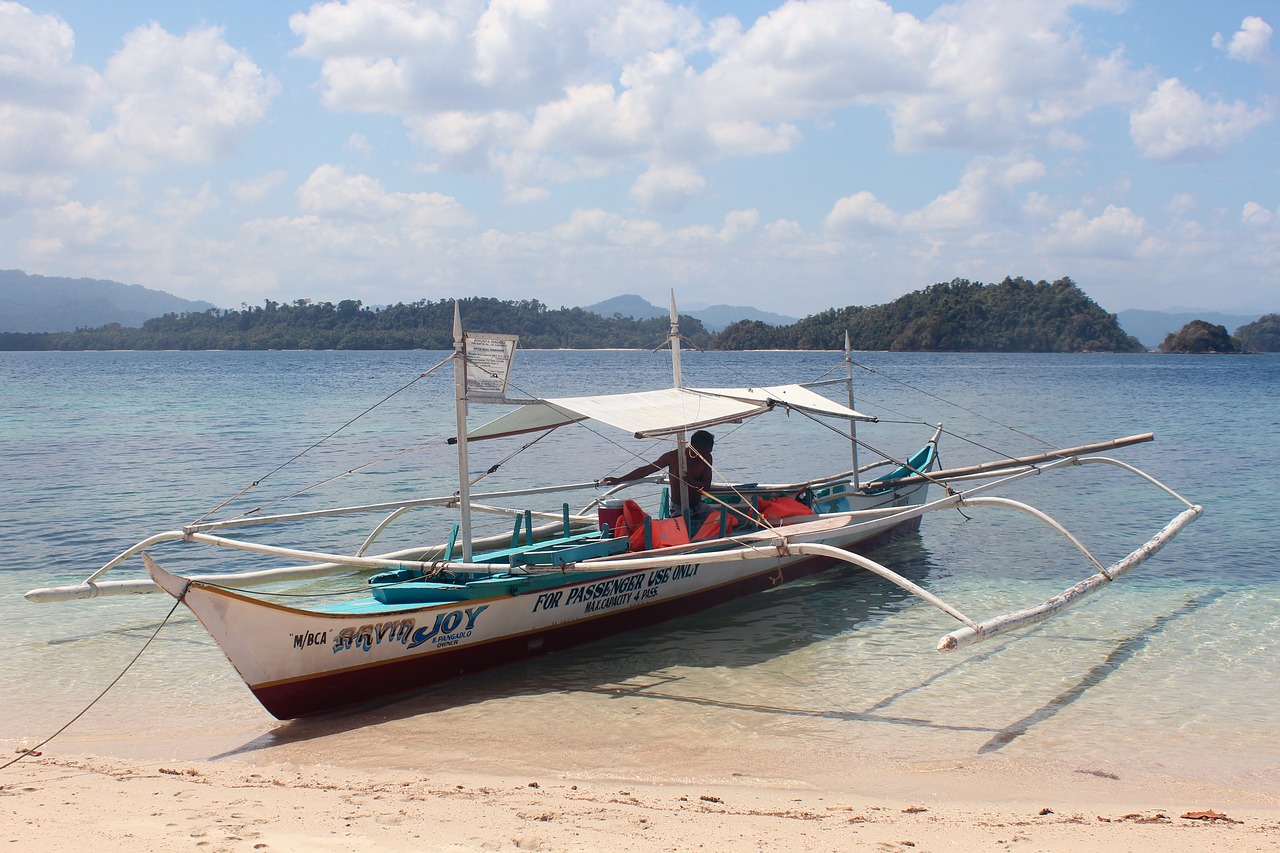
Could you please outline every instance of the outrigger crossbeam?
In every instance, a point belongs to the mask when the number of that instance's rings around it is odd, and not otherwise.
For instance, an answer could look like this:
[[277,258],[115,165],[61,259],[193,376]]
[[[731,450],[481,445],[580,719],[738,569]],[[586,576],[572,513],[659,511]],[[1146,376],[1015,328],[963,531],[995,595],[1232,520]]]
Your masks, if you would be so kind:
[[[714,564],[757,558],[763,554],[786,556],[798,554],[845,562],[878,575],[953,617],[965,626],[947,634],[937,643],[937,651],[948,652],[1049,619],[1130,572],[1158,551],[1204,510],[1156,479],[1133,466],[1108,457],[1088,457],[1072,455],[1035,466],[1028,458],[1005,463],[1001,469],[976,466],[931,474],[928,479],[944,483],[976,477],[1000,479],[951,493],[925,504],[903,508],[884,508],[828,514],[816,520],[772,528],[719,541],[720,550],[704,550],[718,543],[705,542],[667,549],[664,555],[647,554],[642,558],[647,567],[683,564],[694,558],[700,563]],[[804,539],[850,524],[869,523],[893,525],[939,510],[958,507],[1007,509],[1027,514],[1066,538],[1098,570],[1092,575],[1040,604],[979,622],[917,584],[872,559],[838,547]],[[1026,477],[1063,467],[1089,464],[1107,464],[1126,470],[1167,493],[1187,507],[1145,543],[1120,560],[1106,567],[1073,533],[1047,514],[1018,500],[979,494]],[[417,567],[428,573],[438,570],[486,570],[491,567],[440,559],[443,549],[419,549],[365,557],[368,544],[392,519],[417,506],[448,504],[448,497],[402,502],[354,556],[272,546],[232,539],[208,532],[223,527],[285,520],[313,513],[209,523],[159,534],[136,544],[78,586],[33,590],[25,596],[32,601],[52,601],[96,597],[100,595],[153,592],[156,588],[150,579],[96,582],[100,575],[129,556],[157,543],[180,540],[275,556],[318,561],[311,565],[201,578],[212,583],[234,582],[238,587],[288,577],[294,580],[325,576],[355,568]],[[556,569],[626,570],[640,557],[623,555],[586,560]],[[1111,447],[1150,439],[1147,434],[1105,443]],[[345,508],[345,512],[390,508],[392,504]],[[505,512],[501,507],[483,507],[490,511]],[[574,524],[588,520],[573,516]]]

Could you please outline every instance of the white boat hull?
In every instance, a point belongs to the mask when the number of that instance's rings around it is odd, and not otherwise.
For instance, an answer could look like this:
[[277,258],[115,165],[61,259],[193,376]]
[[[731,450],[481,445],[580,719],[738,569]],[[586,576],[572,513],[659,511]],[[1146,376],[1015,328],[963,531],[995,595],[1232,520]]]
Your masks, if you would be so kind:
[[[286,607],[209,584],[172,575],[147,558],[147,568],[159,586],[184,601],[210,633],[257,698],[274,716],[286,720],[420,687],[471,672],[546,653],[684,615],[830,568],[835,560],[789,554],[768,544],[782,538],[768,531],[743,538],[758,548],[729,562],[712,562],[695,552],[676,559],[656,551],[632,558],[635,566],[587,580],[569,571],[565,583],[528,593],[427,605],[378,605],[363,613],[329,613]],[[862,551],[918,529],[920,516],[857,522],[839,515],[784,528],[787,542],[815,542]],[[928,486],[914,486],[893,497],[892,503],[902,507],[923,504]]]

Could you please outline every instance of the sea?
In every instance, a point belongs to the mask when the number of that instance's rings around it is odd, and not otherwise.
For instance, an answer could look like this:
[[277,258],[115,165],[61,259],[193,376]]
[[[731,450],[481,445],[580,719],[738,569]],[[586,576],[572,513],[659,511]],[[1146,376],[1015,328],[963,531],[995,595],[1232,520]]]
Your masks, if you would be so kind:
[[[569,774],[655,778],[783,778],[805,785],[824,773],[866,778],[888,763],[919,769],[1051,765],[1103,779],[1190,781],[1280,798],[1280,562],[1273,460],[1280,447],[1280,356],[856,353],[848,366],[839,352],[683,352],[683,383],[704,388],[851,378],[855,407],[878,420],[858,426],[859,464],[908,456],[940,427],[944,468],[1153,431],[1155,440],[1101,454],[1135,466],[1204,509],[1204,515],[1133,573],[1051,621],[946,655],[934,646],[957,622],[865,571],[840,569],[669,623],[314,720],[282,723],[266,714],[192,615],[161,593],[35,604],[22,597],[27,590],[78,583],[137,541],[196,521],[254,511],[266,514],[447,494],[457,489],[452,374],[444,352],[213,352],[0,353],[0,619],[6,637],[0,660],[0,740],[13,750],[34,745],[75,719],[45,750],[174,759],[267,759],[359,766],[525,767]],[[1092,574],[1093,566],[1060,535],[1032,517],[1002,508],[970,507],[929,514],[919,532],[871,555],[978,620],[1038,603]],[[1065,525],[1107,565],[1140,546],[1185,507],[1177,499],[1126,469],[1100,464],[1044,472],[990,492],[1034,505]],[[580,483],[575,509],[596,494],[592,482],[653,459],[666,447],[586,423],[535,441],[525,436],[470,445],[472,492],[498,492],[554,482]],[[714,428],[716,480],[785,483],[853,467],[848,441],[833,428],[795,412]],[[664,386],[672,381],[665,351],[517,351],[509,396],[560,396]],[[249,528],[235,535],[315,550],[354,549],[380,524],[386,512],[319,521],[317,530]],[[158,562],[177,572],[233,571],[277,564],[229,550],[176,542],[148,549]],[[424,509],[401,516],[380,533],[375,551],[441,540],[447,520]],[[315,594],[358,588],[360,577],[310,583]],[[142,577],[136,555],[102,579]],[[469,423],[479,424],[502,410],[473,403]],[[503,533],[511,522],[484,516],[479,532]],[[824,392],[848,402],[840,382]]]

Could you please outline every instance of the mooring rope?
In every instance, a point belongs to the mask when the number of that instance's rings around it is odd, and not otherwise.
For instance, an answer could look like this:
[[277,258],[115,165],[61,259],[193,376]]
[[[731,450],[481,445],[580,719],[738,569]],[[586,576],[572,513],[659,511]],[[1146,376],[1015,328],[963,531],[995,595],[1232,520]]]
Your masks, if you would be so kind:
[[168,622],[182,602],[185,595],[185,590],[183,595],[176,598],[174,605],[136,654],[116,677],[104,688],[100,694],[96,697],[78,713],[56,731],[34,746],[22,751],[14,758],[0,766],[0,770],[7,768],[28,756],[37,755],[40,748],[46,745],[77,721],[104,697],[123,677],[137,661],[154,640],[160,631]]

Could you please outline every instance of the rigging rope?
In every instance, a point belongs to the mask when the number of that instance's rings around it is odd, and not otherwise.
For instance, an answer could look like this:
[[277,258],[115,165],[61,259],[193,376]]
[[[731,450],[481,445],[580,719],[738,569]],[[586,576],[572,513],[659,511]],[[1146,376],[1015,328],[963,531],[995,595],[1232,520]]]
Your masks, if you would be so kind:
[[926,390],[917,387],[907,382],[850,359],[851,364],[863,370],[905,387],[917,393],[930,397],[948,405],[954,406],[970,414],[996,425],[1014,432],[1056,450],[1061,449],[1060,445],[995,419]]
[[439,363],[367,408],[327,435],[296,454],[210,510],[199,517],[193,523],[200,523],[270,477],[311,451],[328,441],[351,425],[391,399],[434,372],[452,360],[451,355]]
[[308,485],[270,501],[258,505],[251,509],[241,513],[234,518],[243,518],[260,513],[265,509],[293,498],[307,493],[312,490],[369,467],[401,456],[445,445],[447,442],[441,439],[435,439],[428,442],[400,450],[382,457],[376,458]]
[[38,750],[50,742],[82,717],[116,685],[137,661],[155,639],[159,632],[168,622],[182,602],[183,595],[175,599],[174,605],[140,649],[124,668],[102,691],[99,695],[95,698],[70,720],[38,744],[20,753],[14,758],[0,766],[1,771],[30,755],[38,755]]

